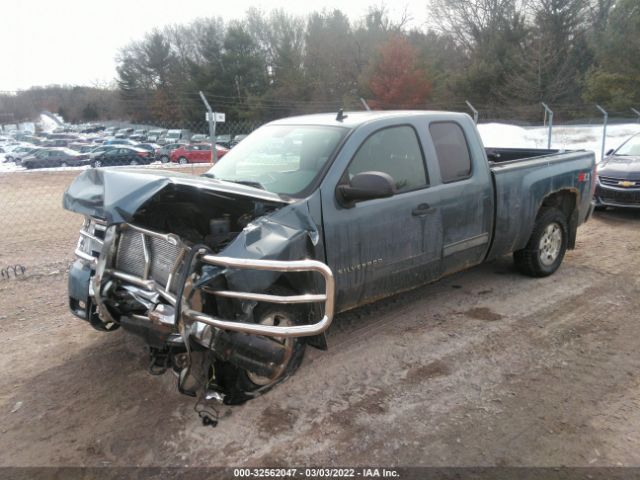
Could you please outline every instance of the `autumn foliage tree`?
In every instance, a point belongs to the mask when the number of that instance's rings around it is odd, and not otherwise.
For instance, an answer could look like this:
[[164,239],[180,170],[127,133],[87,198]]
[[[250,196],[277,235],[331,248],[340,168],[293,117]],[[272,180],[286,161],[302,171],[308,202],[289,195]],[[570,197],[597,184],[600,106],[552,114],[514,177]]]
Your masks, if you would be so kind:
[[418,64],[418,54],[405,37],[397,35],[392,37],[380,47],[378,60],[374,66],[369,81],[369,87],[375,98],[374,105],[380,108],[423,108],[431,91],[431,85],[427,78],[426,73]]

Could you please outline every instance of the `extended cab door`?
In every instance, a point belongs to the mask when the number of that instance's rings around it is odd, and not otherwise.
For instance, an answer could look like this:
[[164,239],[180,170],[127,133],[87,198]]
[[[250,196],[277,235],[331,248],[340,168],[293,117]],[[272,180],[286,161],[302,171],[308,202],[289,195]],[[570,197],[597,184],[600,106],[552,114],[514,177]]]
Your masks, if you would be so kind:
[[482,262],[490,245],[494,219],[494,196],[493,185],[484,149],[472,120],[467,115],[454,115],[440,119],[433,117],[425,127],[425,132],[428,136],[427,156],[434,159],[433,177],[434,189],[438,194],[442,218],[443,240],[442,252],[443,274],[467,268]]
[[[439,276],[442,239],[441,214],[438,197],[432,192],[419,132],[420,125],[416,120],[399,125],[391,123],[387,126],[377,124],[361,126],[352,134],[338,156],[321,187],[323,220],[327,262],[336,276],[338,297],[337,308],[341,310],[409,288]],[[356,202],[353,206],[343,205],[335,190],[355,175],[366,171],[377,171],[389,174],[394,180],[397,191],[393,196]]]

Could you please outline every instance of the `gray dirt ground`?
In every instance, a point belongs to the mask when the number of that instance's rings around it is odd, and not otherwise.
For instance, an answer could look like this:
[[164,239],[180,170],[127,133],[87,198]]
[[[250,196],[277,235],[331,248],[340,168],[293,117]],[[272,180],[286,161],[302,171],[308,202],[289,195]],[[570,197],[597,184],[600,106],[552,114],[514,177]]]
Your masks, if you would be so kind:
[[66,258],[38,251],[41,263],[23,278],[0,282],[0,334],[3,340],[0,369],[0,465],[26,466],[47,465],[172,465],[420,465],[640,465],[640,273],[640,212],[602,211],[579,231],[577,250],[569,252],[562,268],[552,277],[536,280],[517,275],[509,257],[469,270],[417,290],[338,316],[329,334],[329,352],[309,350],[299,373],[265,396],[239,407],[220,409],[224,417],[218,428],[201,427],[192,399],[176,393],[174,376],[154,377],[146,373],[147,359],[139,342],[123,333],[101,334],[68,313],[66,305]]

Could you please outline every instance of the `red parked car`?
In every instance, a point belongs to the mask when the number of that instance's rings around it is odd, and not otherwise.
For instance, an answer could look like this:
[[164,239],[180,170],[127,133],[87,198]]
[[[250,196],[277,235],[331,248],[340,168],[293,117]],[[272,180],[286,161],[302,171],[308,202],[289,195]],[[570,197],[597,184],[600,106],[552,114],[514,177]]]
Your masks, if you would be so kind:
[[[181,164],[196,163],[212,163],[212,158],[211,145],[202,143],[201,144],[183,145],[172,152],[170,156],[170,160]],[[218,159],[225,155],[229,150],[223,147],[216,145]]]

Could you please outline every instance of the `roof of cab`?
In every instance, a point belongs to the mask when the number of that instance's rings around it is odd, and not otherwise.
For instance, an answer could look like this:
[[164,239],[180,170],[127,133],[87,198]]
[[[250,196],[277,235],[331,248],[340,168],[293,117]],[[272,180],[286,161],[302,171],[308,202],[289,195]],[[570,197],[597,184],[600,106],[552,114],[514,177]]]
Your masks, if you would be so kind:
[[336,126],[350,128],[355,128],[363,124],[373,121],[400,117],[429,116],[437,116],[446,115],[450,117],[461,116],[465,116],[467,114],[442,111],[412,110],[389,110],[387,111],[346,111],[343,115],[343,120],[337,120],[338,112],[315,114],[306,115],[284,118],[270,122],[269,125],[321,125]]

